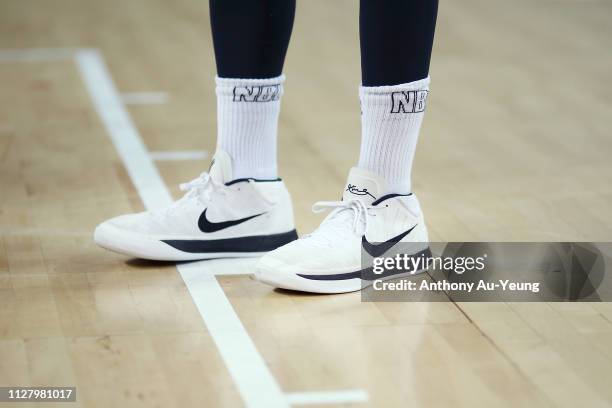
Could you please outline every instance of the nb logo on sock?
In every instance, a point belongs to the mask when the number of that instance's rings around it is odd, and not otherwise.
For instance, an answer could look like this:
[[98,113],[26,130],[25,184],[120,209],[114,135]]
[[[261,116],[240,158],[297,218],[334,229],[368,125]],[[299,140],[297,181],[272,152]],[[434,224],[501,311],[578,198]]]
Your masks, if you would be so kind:
[[417,113],[425,111],[428,90],[421,90],[419,91],[392,92],[391,94],[392,104],[391,113]]
[[279,100],[280,96],[280,84],[275,85],[253,86],[235,86],[233,92],[233,102],[267,102]]

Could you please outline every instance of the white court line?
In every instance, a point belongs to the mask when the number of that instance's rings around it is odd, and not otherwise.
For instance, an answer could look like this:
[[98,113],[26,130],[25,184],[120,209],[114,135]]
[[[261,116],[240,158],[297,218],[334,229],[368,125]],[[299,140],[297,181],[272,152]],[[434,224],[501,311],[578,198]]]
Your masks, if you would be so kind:
[[334,391],[306,392],[297,392],[287,393],[286,396],[287,402],[292,405],[304,405],[327,404],[366,403],[369,397],[367,392],[363,390],[332,390]]
[[121,96],[122,99],[125,104],[135,104],[133,105],[143,104],[147,105],[152,104],[166,104],[169,98],[166,92],[133,92],[131,93],[122,93]]
[[259,258],[235,258],[237,259],[228,258],[224,259],[207,260],[199,261],[189,262],[190,266],[194,268],[198,268],[208,274],[221,276],[236,275],[248,275],[252,273]]
[[136,128],[124,107],[100,53],[94,49],[85,49],[77,52],[75,56],[76,63],[97,112],[119,154],[130,177],[147,209],[162,207],[172,202],[172,198],[155,166],[148,155],[146,148]]
[[[339,391],[283,393],[261,357],[214,275],[245,274],[252,270],[255,259],[245,259],[231,267],[229,260],[207,261],[179,264],[177,268],[183,279],[246,405],[250,407],[287,407],[291,404],[302,405],[306,404],[367,402],[367,393],[361,390]],[[0,62],[29,62],[52,61],[74,58],[96,110],[119,154],[146,208],[162,207],[170,203],[172,199],[139,134],[123,104],[101,54],[95,49],[58,48],[47,49],[0,50]]]
[[153,151],[149,152],[149,156],[156,161],[181,161],[198,160],[202,160],[208,157],[208,152],[203,150],[186,150],[184,151]]

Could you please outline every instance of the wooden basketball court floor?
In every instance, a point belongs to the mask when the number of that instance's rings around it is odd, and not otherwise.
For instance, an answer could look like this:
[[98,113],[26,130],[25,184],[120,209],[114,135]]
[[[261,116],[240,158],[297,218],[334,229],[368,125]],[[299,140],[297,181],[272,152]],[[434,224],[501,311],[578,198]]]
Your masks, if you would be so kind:
[[[361,303],[359,294],[316,296],[274,290],[250,278],[254,260],[220,260],[179,265],[132,260],[95,247],[91,238],[95,225],[108,217],[162,204],[179,195],[177,184],[197,176],[209,163],[200,156],[215,149],[214,62],[205,0],[161,1],[3,0],[0,11],[0,386],[76,386],[78,402],[58,406],[106,407],[299,406],[519,406],[612,406],[612,306],[608,303]],[[432,69],[432,92],[415,163],[414,185],[424,207],[433,241],[608,241],[612,236],[611,96],[612,2],[604,0],[466,0],[441,2]],[[301,0],[286,65],[287,82],[280,123],[279,168],[295,200],[298,231],[309,232],[321,219],[309,211],[314,200],[338,198],[348,169],[357,160],[359,136],[357,1]]]

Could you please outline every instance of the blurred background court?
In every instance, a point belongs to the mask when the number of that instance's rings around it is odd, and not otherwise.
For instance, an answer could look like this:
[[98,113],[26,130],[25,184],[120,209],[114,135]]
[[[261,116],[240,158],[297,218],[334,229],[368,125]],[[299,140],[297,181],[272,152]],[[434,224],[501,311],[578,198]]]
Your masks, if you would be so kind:
[[[0,5],[0,385],[77,386],[78,401],[64,406],[105,407],[273,406],[315,404],[319,406],[610,406],[612,402],[612,307],[607,303],[548,304],[362,303],[359,294],[315,296],[273,290],[251,279],[253,260],[216,260],[180,266],[131,260],[96,247],[91,239],[94,226],[113,215],[144,210],[143,197],[179,196],[178,185],[206,170],[215,146],[214,60],[206,1],[116,0],[1,0]],[[612,2],[605,0],[441,0],[432,67],[430,100],[417,152],[413,183],[424,208],[432,241],[609,241],[612,237],[612,141],[611,136]],[[348,170],[357,161],[360,134],[358,88],[360,81],[357,0],[300,0],[285,69],[287,78],[279,128],[279,169],[294,199],[298,232],[307,234],[322,218],[309,210],[314,201],[338,199]],[[143,180],[142,169],[157,169],[159,179]]]

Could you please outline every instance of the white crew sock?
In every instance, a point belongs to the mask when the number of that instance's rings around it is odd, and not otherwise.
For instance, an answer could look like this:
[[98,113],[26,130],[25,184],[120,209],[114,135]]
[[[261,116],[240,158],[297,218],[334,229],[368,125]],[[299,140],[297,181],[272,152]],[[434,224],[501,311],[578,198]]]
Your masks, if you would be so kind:
[[277,127],[280,108],[280,100],[283,90],[284,75],[278,77],[266,79],[248,79],[216,78],[217,108],[217,124],[218,132],[217,147],[227,152],[232,159],[232,171],[233,179],[244,178],[271,179],[277,178]]
[[393,193],[406,194],[411,192],[411,170],[419,132],[424,114],[430,81],[428,77],[421,80],[409,83],[390,86],[370,87],[360,87],[362,133],[362,137],[358,167],[372,171],[386,179],[389,190],[384,194]]

